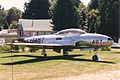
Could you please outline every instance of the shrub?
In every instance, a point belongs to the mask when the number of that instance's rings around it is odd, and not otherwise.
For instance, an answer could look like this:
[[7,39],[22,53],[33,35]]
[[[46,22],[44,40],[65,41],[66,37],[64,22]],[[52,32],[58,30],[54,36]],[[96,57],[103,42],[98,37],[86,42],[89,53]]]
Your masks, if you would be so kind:
[[35,52],[40,49],[36,47],[30,47],[29,50],[31,52]]
[[111,47],[104,47],[100,49],[102,50],[100,51],[111,51]]
[[0,45],[0,52],[10,52],[11,51],[11,47],[8,45]]

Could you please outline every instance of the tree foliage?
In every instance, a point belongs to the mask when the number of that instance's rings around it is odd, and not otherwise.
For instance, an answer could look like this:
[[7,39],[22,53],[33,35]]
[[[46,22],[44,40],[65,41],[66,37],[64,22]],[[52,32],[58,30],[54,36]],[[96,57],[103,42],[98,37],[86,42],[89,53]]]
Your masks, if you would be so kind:
[[9,9],[7,15],[5,16],[4,23],[4,27],[2,28],[7,29],[8,29],[8,28],[13,21],[18,21],[22,14],[22,12],[18,9],[15,7],[11,7],[13,8]]
[[57,31],[64,29],[71,28],[79,28],[80,23],[79,22],[79,17],[80,19],[79,15],[79,11],[78,13],[77,8],[73,1],[74,0],[57,0],[56,4],[55,5],[52,14],[53,12],[52,18],[54,26],[54,30]]
[[87,26],[87,13],[86,8],[81,8],[80,11],[80,29],[85,30],[86,32]]
[[4,24],[3,23],[5,15],[4,8],[3,9],[1,5],[0,8],[0,32]]
[[100,0],[99,3],[100,18],[100,29],[99,33],[105,34],[111,36],[113,39],[114,37],[115,42],[116,41],[119,39],[116,39],[120,37],[119,34],[119,30],[120,32],[119,27],[119,16],[118,18],[119,14],[119,6],[120,2],[119,4],[118,0]]
[[92,9],[92,10],[89,11],[87,15],[87,25],[88,29],[87,30],[88,32],[97,33],[99,29],[100,19],[99,15],[99,11],[97,10]]
[[78,9],[81,2],[80,0],[72,0],[74,5],[75,5]]
[[50,5],[49,0],[30,0],[30,2],[29,3],[25,3],[25,9],[24,7],[25,11],[23,14],[22,18],[27,19],[49,19],[50,18],[49,15],[49,7]]

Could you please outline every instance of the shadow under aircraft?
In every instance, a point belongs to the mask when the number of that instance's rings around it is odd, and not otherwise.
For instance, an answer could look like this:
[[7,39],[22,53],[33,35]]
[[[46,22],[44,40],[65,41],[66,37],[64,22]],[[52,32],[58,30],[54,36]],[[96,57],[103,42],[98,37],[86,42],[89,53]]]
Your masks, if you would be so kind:
[[[33,58],[28,60],[23,60],[19,61],[6,63],[2,63],[2,65],[18,65],[22,64],[33,63],[46,61],[55,60],[66,60],[77,61],[90,62],[96,62],[90,59],[77,58],[77,57],[82,56],[84,56],[84,54],[78,54],[80,55],[76,55],[62,56],[49,56],[45,58],[46,57],[41,56],[27,55],[17,55],[2,57],[3,58],[13,58],[22,57],[26,57]],[[95,61],[98,63],[104,63],[111,64],[115,64],[115,62],[105,61]]]

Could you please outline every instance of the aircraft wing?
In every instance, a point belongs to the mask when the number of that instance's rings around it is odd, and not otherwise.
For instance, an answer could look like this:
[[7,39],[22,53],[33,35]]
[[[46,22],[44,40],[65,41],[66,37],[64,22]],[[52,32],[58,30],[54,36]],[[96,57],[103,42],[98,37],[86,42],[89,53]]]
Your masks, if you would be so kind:
[[57,46],[55,47],[60,46],[72,46],[74,45],[64,44],[45,44],[33,43],[7,43],[7,45],[12,45],[25,46],[45,46],[52,47],[55,46],[53,47]]

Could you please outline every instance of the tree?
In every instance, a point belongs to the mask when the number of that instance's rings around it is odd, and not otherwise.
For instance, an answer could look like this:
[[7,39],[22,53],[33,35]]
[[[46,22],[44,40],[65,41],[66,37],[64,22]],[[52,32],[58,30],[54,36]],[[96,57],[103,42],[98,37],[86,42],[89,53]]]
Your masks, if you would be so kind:
[[87,20],[86,22],[87,17],[86,13],[87,14],[86,8],[82,8],[80,11],[80,27],[81,29],[86,31],[87,27],[86,24],[87,26]]
[[92,10],[89,11],[87,15],[87,23],[88,29],[87,30],[88,32],[97,33],[99,29],[100,19],[99,15],[99,11],[97,10],[92,9]]
[[49,15],[49,7],[50,5],[49,0],[30,0],[30,2],[29,3],[25,3],[25,9],[24,7],[25,11],[23,14],[22,18],[27,19],[49,19],[50,18]]
[[120,38],[119,30],[120,32],[119,27],[119,6],[120,2],[119,4],[118,0],[100,0],[99,3],[99,7],[98,8],[100,12],[100,29],[99,33],[105,34],[110,36],[116,41],[118,41],[119,36]]
[[54,7],[53,12],[52,18],[54,26],[55,27],[53,27],[55,31],[58,31],[63,29],[74,28],[79,28],[80,23],[79,22],[79,17],[80,19],[79,15],[79,11],[78,13],[77,8],[72,0],[57,0],[57,1]]
[[5,15],[4,24],[5,24],[3,28],[5,29],[9,29],[8,28],[13,21],[17,21],[18,23],[18,21],[21,16],[22,12],[18,9],[14,7],[12,7],[12,8],[8,10],[8,13],[6,17]]
[[1,5],[0,8],[0,32],[2,28],[4,24],[3,25],[4,17],[5,17],[4,8],[3,9]]
[[81,2],[80,0],[72,0],[74,4],[78,9]]
[[15,21],[11,21],[13,22],[9,25],[10,29],[17,29],[17,23],[19,22]]
[[79,19],[80,21],[80,27],[79,25],[80,29],[81,29],[86,31],[87,29],[87,13],[88,11],[86,6],[81,2],[78,9],[80,17]]

